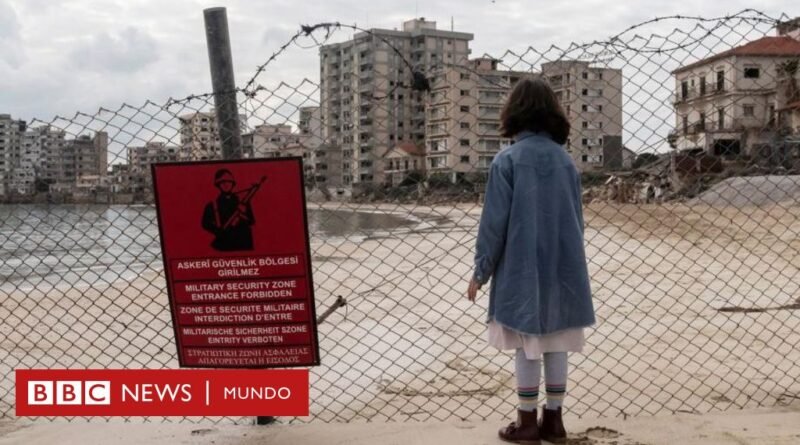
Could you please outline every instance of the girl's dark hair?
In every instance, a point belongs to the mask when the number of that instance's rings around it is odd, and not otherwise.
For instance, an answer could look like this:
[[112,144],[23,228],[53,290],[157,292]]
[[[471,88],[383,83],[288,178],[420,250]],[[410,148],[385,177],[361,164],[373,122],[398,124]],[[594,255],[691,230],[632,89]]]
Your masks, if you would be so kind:
[[501,113],[501,126],[502,136],[509,138],[525,130],[536,132],[546,132],[559,144],[566,144],[570,129],[570,124],[554,92],[547,82],[538,78],[522,78],[517,83],[510,95]]

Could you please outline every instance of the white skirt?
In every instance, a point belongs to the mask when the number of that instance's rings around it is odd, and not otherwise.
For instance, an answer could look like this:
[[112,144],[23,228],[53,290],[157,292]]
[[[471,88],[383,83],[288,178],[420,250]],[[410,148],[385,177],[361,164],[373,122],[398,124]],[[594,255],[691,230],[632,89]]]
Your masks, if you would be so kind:
[[584,328],[572,328],[545,335],[528,334],[516,331],[499,323],[493,319],[488,323],[487,338],[488,344],[502,350],[523,348],[527,359],[535,360],[540,358],[544,352],[582,352],[585,343]]

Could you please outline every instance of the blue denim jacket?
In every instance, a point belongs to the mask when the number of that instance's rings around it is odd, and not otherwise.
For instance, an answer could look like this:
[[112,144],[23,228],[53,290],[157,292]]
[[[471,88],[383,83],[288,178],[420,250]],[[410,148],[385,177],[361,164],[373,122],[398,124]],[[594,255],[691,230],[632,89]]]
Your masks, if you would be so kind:
[[492,277],[487,322],[494,318],[498,323],[520,332],[541,335],[566,329],[594,325],[595,317],[584,247],[580,175],[570,155],[547,134],[524,131],[515,136],[515,143],[500,152],[491,163],[477,240],[474,278],[483,285]]

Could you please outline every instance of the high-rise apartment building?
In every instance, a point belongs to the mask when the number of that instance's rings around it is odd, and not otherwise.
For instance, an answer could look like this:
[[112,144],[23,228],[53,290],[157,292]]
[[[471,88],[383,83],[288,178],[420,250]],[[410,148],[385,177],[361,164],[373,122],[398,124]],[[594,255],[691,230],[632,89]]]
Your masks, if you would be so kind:
[[54,128],[50,126],[41,126],[27,130],[27,135],[31,144],[39,154],[37,178],[41,180],[43,184],[49,185],[58,182],[61,176],[62,164],[61,158],[64,148],[67,143],[65,131]]
[[[368,32],[358,32],[351,41],[321,46],[320,51],[320,112],[322,124],[322,145],[328,169],[318,169],[317,174],[324,177],[326,183],[347,186],[362,184],[380,184],[385,182],[385,154],[403,142],[423,146],[425,141],[425,97],[427,92],[412,88],[413,72],[430,73],[434,67],[461,63],[469,58],[468,42],[473,39],[473,34],[436,29],[436,22],[420,18],[404,22],[401,30],[373,29]],[[341,168],[331,168],[331,160],[341,158]]]
[[161,162],[174,162],[179,160],[180,147],[168,145],[164,142],[151,141],[142,146],[133,146],[127,148],[128,171],[124,173],[128,175],[130,181],[129,186],[134,193],[152,193],[152,185],[151,164]]
[[622,125],[622,70],[592,66],[588,61],[565,60],[541,64],[541,75],[545,77],[553,88],[566,113],[571,125],[571,129],[566,148],[581,171],[615,168],[621,168],[623,164]]
[[15,167],[19,162],[20,158],[20,150],[21,138],[25,131],[25,122],[13,119],[9,114],[0,114],[0,196],[4,196],[12,192],[14,171]]
[[430,173],[441,173],[449,175],[453,181],[468,173],[486,171],[494,156],[511,141],[500,136],[500,111],[510,91],[519,79],[529,73],[514,71],[497,70],[498,60],[483,57],[467,61],[461,66],[447,66],[435,71],[426,109],[426,134],[424,147],[426,155],[425,169]]
[[[222,152],[215,111],[213,109],[209,111],[200,111],[183,115],[179,117],[180,125],[180,138],[181,148],[179,154],[179,159],[183,161],[215,159],[222,159]],[[246,132],[246,115],[240,115],[239,117],[242,134]],[[248,155],[245,150],[243,154]]]

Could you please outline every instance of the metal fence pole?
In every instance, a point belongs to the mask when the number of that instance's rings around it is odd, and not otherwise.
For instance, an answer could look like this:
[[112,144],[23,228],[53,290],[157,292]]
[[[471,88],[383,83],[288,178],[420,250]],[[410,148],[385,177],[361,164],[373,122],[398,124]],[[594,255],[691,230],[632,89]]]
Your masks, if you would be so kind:
[[[214,97],[215,109],[223,159],[238,159],[242,157],[242,146],[239,117],[232,60],[232,55],[226,9],[221,7],[203,9],[210,70]],[[263,425],[273,423],[276,419],[272,416],[256,416],[256,424]]]
[[226,10],[223,6],[204,9],[204,18],[210,70],[213,89],[216,114],[223,159],[238,159],[242,157],[242,145],[234,76],[228,24]]

